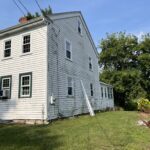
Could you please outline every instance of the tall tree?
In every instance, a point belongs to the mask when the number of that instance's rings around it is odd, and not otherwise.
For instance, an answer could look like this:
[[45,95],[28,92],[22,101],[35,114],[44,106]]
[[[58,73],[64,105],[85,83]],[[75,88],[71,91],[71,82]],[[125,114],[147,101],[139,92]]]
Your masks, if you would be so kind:
[[142,87],[140,83],[141,83],[141,72],[139,69],[139,64],[138,59],[140,52],[138,49],[139,48],[138,39],[136,36],[132,35],[127,35],[127,34],[123,32],[118,32],[120,33],[107,34],[107,37],[101,41],[100,47],[102,50],[99,57],[99,62],[102,67],[103,67],[103,71],[101,75],[100,76],[100,80],[112,84],[114,87],[114,92],[115,100],[116,104],[126,108],[132,106],[132,102],[140,97],[145,96],[145,92]]

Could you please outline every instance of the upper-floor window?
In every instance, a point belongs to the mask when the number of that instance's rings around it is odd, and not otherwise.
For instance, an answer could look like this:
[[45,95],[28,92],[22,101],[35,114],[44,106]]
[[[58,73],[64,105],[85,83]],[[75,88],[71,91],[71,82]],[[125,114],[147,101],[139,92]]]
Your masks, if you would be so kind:
[[71,60],[72,59],[72,55],[71,44],[70,42],[66,40],[65,43],[66,57],[66,58]]
[[23,37],[23,53],[27,53],[30,52],[31,46],[30,41],[31,43],[30,35],[26,35],[24,36]]
[[78,21],[78,33],[82,35],[82,26],[80,21]]
[[90,89],[91,95],[92,97],[94,95],[93,86],[92,82],[90,85]]
[[10,57],[11,55],[11,40],[5,42],[4,56],[5,57]]
[[73,78],[72,77],[68,77],[68,96],[73,96]]
[[89,57],[89,70],[92,70],[93,68],[92,63],[92,59],[93,58]]

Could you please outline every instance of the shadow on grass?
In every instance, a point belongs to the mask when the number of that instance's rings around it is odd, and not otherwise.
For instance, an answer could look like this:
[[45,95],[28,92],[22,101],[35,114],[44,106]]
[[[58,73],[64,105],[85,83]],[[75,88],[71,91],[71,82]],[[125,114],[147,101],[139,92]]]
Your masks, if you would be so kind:
[[46,127],[48,126],[32,126],[14,125],[0,125],[0,150],[10,150],[8,149],[15,150],[29,149],[38,150],[53,150],[58,148],[59,147],[63,146],[61,140],[64,137],[61,135],[55,135],[51,134],[51,131]]

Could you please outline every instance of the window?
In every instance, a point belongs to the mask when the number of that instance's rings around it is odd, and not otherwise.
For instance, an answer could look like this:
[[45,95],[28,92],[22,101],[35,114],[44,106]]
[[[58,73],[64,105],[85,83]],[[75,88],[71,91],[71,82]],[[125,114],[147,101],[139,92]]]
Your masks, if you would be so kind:
[[91,95],[92,97],[94,95],[93,86],[92,82],[90,85],[90,89]]
[[72,44],[68,41],[65,42],[65,43],[66,57],[66,58],[71,60],[72,58],[71,45]]
[[101,87],[101,96],[103,99],[103,87]]
[[72,77],[68,77],[68,96],[73,96],[73,81]]
[[26,73],[24,74],[20,74],[19,77],[19,86],[20,84],[19,89],[19,97],[21,98],[25,97],[28,98],[32,96],[32,73]]
[[108,98],[110,98],[110,88],[108,86],[107,89],[108,93],[106,94],[108,94]]
[[82,22],[78,21],[78,32],[81,36],[82,34],[82,28],[81,23]]
[[27,53],[30,52],[30,35],[25,35],[27,36],[23,36],[23,53]]
[[105,88],[105,98],[107,98],[107,88]]
[[89,70],[92,70],[92,59],[93,58],[89,57]]
[[110,97],[112,100],[113,96],[113,89],[111,87],[109,91],[110,91]]
[[10,99],[11,97],[11,88],[12,76],[3,76],[5,77],[1,77],[1,89],[3,92],[5,98]]
[[11,40],[5,42],[4,56],[5,57],[10,57],[11,55]]

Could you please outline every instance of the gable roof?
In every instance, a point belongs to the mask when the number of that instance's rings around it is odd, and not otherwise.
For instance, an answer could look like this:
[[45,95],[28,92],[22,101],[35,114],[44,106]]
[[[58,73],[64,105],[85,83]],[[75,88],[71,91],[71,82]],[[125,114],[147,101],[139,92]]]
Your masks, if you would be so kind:
[[[17,24],[17,25],[1,30],[0,31],[0,38],[4,37],[2,36],[7,36],[13,33],[18,31],[18,32],[24,29],[30,28],[34,26],[38,26],[42,24],[44,25],[45,19],[44,17],[39,17],[34,19],[33,19],[29,21],[26,23]],[[73,12],[68,12],[56,13],[49,16],[50,20],[57,20],[65,18],[76,17],[78,16],[81,19],[84,26],[86,30],[86,32],[91,43],[97,57],[98,57],[98,52],[93,40],[88,28],[83,16],[81,12],[82,11],[71,11]]]

